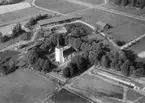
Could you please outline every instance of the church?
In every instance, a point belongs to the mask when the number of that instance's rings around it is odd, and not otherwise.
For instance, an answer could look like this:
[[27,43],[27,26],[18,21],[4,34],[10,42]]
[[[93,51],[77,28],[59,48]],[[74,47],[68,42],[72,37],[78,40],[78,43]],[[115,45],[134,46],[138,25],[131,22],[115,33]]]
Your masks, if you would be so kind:
[[63,46],[59,44],[59,38],[57,38],[57,46],[55,48],[55,60],[56,62],[61,64],[71,59],[76,53],[75,49],[69,46]]

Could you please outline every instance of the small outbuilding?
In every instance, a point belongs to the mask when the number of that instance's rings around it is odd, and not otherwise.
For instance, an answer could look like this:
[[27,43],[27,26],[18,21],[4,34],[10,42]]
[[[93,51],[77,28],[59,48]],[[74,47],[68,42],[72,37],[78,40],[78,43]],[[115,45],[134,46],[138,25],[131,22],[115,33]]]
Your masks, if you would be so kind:
[[112,28],[112,26],[108,24],[103,22],[104,21],[98,21],[96,24],[96,29],[101,32],[105,31],[111,28]]

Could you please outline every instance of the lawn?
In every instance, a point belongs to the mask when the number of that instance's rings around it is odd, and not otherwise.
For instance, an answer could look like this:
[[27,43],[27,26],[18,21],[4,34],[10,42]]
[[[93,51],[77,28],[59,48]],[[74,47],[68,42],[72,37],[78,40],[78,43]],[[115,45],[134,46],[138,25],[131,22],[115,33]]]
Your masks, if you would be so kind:
[[61,13],[68,14],[66,13],[70,13],[80,10],[87,8],[84,6],[79,5],[72,3],[70,3],[66,1],[56,2],[54,0],[54,3],[50,3],[46,0],[41,1],[41,2],[38,0],[36,0],[35,3],[37,6],[44,7],[42,8],[53,10]]
[[134,101],[140,98],[142,96],[140,94],[132,90],[129,90],[125,93],[128,93],[126,95],[126,99],[132,101]]
[[105,0],[78,0],[80,1],[88,3],[95,5],[97,5],[101,4],[105,2]]
[[145,33],[145,28],[144,30],[145,26],[144,25],[140,25],[139,23],[128,22],[128,23],[121,25],[115,28],[113,28],[107,31],[107,34],[112,36],[117,40],[125,41],[126,43],[131,41],[132,40],[133,40]]
[[49,99],[46,103],[90,103],[90,102],[74,94],[73,94],[70,92],[64,89],[61,90],[56,94]]
[[47,80],[33,72],[21,70],[17,70],[17,71],[7,76],[0,79],[0,99],[1,103],[38,103],[48,97],[52,95],[54,92],[57,86],[49,80]]
[[119,11],[132,14],[140,16],[144,14],[145,14],[145,8],[138,10],[135,8],[129,7],[131,6],[125,7],[120,7],[122,6],[119,7],[114,4],[109,2],[109,3],[102,5],[104,7],[109,9],[113,9]]
[[118,86],[104,81],[102,79],[92,76],[88,75],[84,75],[84,76],[78,79],[73,82],[72,87],[82,90],[83,90],[89,93],[90,94],[92,94],[97,97],[101,98],[105,97],[109,97],[113,98],[122,99],[123,97],[123,87]]

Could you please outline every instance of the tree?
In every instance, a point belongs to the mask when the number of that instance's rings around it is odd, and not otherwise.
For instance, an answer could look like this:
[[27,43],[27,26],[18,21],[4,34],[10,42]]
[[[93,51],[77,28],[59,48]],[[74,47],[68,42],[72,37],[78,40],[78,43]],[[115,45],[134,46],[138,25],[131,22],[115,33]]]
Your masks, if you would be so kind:
[[8,36],[4,35],[2,39],[2,42],[7,42],[10,38]]
[[141,2],[142,4],[141,0],[136,0],[135,7],[137,8],[141,8],[141,4],[142,6]]
[[23,33],[21,36],[21,40],[27,41],[25,40],[30,40],[32,36],[32,33]]
[[145,0],[141,0],[140,7],[142,10],[144,8],[145,4]]
[[37,61],[39,57],[38,52],[37,54],[37,49],[34,48],[32,49],[29,51],[28,50],[27,56],[28,62],[31,64],[35,64]]
[[113,3],[117,5],[120,5],[121,4],[121,0],[112,0]]
[[145,70],[142,68],[138,68],[140,69],[136,69],[133,74],[133,76],[138,77],[144,77],[145,75]]
[[70,68],[68,67],[67,67],[63,69],[63,76],[67,78],[70,78],[71,76],[70,72]]
[[134,66],[130,66],[130,73],[129,74],[130,76],[134,74],[135,68]]
[[42,70],[45,72],[50,72],[52,69],[51,65],[51,61],[49,60],[45,60],[44,65],[43,63]]
[[129,68],[130,66],[130,62],[127,60],[126,60],[121,67],[121,71],[124,76],[129,76],[130,72]]
[[35,69],[39,71],[43,70],[42,69],[41,64],[42,59],[40,57],[36,60],[38,61],[34,64],[33,65],[34,69]]
[[61,33],[59,36],[59,43],[61,46],[65,46],[65,39],[63,35]]
[[74,37],[78,37],[76,38],[80,37],[79,38],[83,36],[88,35],[88,33],[86,29],[82,27],[83,28],[80,27],[75,28],[71,33],[73,36]]
[[26,24],[27,27],[30,28],[31,28],[31,26],[35,25],[37,23],[35,19],[33,18],[35,17],[31,17],[27,23]]
[[14,38],[18,36],[20,32],[21,33],[23,31],[21,27],[21,25],[22,24],[18,23],[13,27],[12,32],[12,38]]
[[70,75],[69,73],[70,77],[73,77],[77,75],[80,71],[79,71],[76,63],[71,62],[68,67],[69,67]]
[[126,44],[124,41],[117,40],[116,43],[118,46],[122,46]]
[[103,57],[102,55],[101,61],[101,65],[106,68],[110,67],[109,66],[109,62],[108,58],[104,55]]
[[127,6],[129,4],[129,0],[121,0],[121,4],[124,6]]
[[131,3],[132,7],[135,7],[136,3],[137,0],[131,0]]
[[3,35],[0,31],[0,43],[1,43],[5,42],[3,40]]

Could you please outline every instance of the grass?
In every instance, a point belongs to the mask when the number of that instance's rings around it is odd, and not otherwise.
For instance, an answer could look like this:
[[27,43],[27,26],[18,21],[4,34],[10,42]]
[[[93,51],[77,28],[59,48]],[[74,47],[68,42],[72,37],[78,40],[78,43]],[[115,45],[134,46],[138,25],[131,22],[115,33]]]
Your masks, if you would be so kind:
[[56,11],[62,13],[66,14],[69,13],[80,10],[87,8],[84,6],[79,5],[72,3],[70,3],[66,1],[56,2],[52,3],[48,3],[48,0],[44,0],[40,2],[39,0],[36,0],[35,4],[38,6],[48,9]]
[[144,24],[145,22],[140,20],[133,19],[125,16],[115,14],[100,10],[96,9],[87,9],[89,10],[82,11],[75,14],[74,12],[75,15],[79,15],[83,17],[83,19],[82,20],[94,26],[95,26],[98,21],[103,21],[105,23],[109,24],[114,28],[109,31],[108,31],[110,35],[111,35],[116,39],[122,40],[123,41],[128,42],[141,35],[144,33]]
[[118,86],[104,81],[103,80],[93,76],[88,75],[84,75],[84,76],[77,80],[73,82],[72,87],[82,90],[83,90],[89,93],[90,94],[92,94],[97,97],[101,98],[105,97],[109,97],[113,98],[122,99],[123,97],[123,87]]
[[90,102],[74,94],[73,94],[68,91],[64,89],[61,90],[56,94],[50,98],[47,102],[48,103],[90,103]]
[[3,14],[0,15],[0,23],[12,22],[13,21],[19,19],[25,18],[26,19],[27,18],[28,19],[32,16],[34,16],[38,14],[45,12],[43,11],[42,11],[38,9],[37,9],[34,7],[30,7],[25,9],[14,11],[15,12],[11,12]]
[[126,95],[126,99],[133,101],[134,101],[141,97],[142,96],[138,93],[132,90],[128,90]]
[[18,57],[19,52],[18,51],[14,51],[6,50],[8,51],[1,52],[0,55],[0,60],[4,60],[4,59],[9,57],[16,58]]
[[107,31],[107,34],[112,36],[116,39],[114,40],[119,40],[127,42],[126,43],[131,41],[132,40],[133,40],[142,35],[145,33],[145,28],[144,30],[145,26],[143,25],[138,24],[140,23],[134,23],[130,22],[119,26],[115,28],[113,28]]
[[142,98],[137,101],[137,103],[145,103],[145,97]]
[[108,3],[101,6],[105,7],[109,9],[112,9],[123,12],[132,14],[140,16],[144,14],[145,14],[145,8],[138,10],[136,8],[132,8],[129,4],[127,7],[116,6],[115,4],[109,2],[110,3]]
[[111,13],[101,10],[95,8],[91,9],[88,9],[84,11],[81,11],[73,14],[79,15],[83,17],[83,21],[85,21],[90,24],[93,25],[97,24],[95,23],[101,20],[102,21],[109,24],[115,28],[116,27],[123,24],[130,22],[136,23],[144,25],[145,22],[140,20],[138,20],[124,16],[116,14]]
[[113,27],[117,27],[119,25],[126,24],[124,23],[128,22],[125,18],[127,17],[122,17],[122,16],[106,12],[101,10],[95,9],[90,9],[83,11],[79,12],[78,11],[76,15],[79,15],[83,17],[83,19],[82,20],[94,26],[95,26],[98,21],[100,21],[100,20],[113,26]]
[[2,43],[0,43],[0,50],[1,50],[7,47],[20,41],[21,39],[21,35],[23,34],[20,35],[17,37],[13,39],[10,39],[9,41]]
[[11,100],[11,103],[37,103],[41,101],[47,97],[48,97],[54,93],[56,86],[57,85],[53,83],[49,80],[47,80],[38,75],[37,76],[34,72],[19,70],[17,70],[17,71],[7,76],[0,79],[0,99],[1,103],[10,103]]
[[137,54],[138,54],[142,52],[145,52],[145,38],[144,38],[129,48],[130,49],[134,51],[136,55]]

